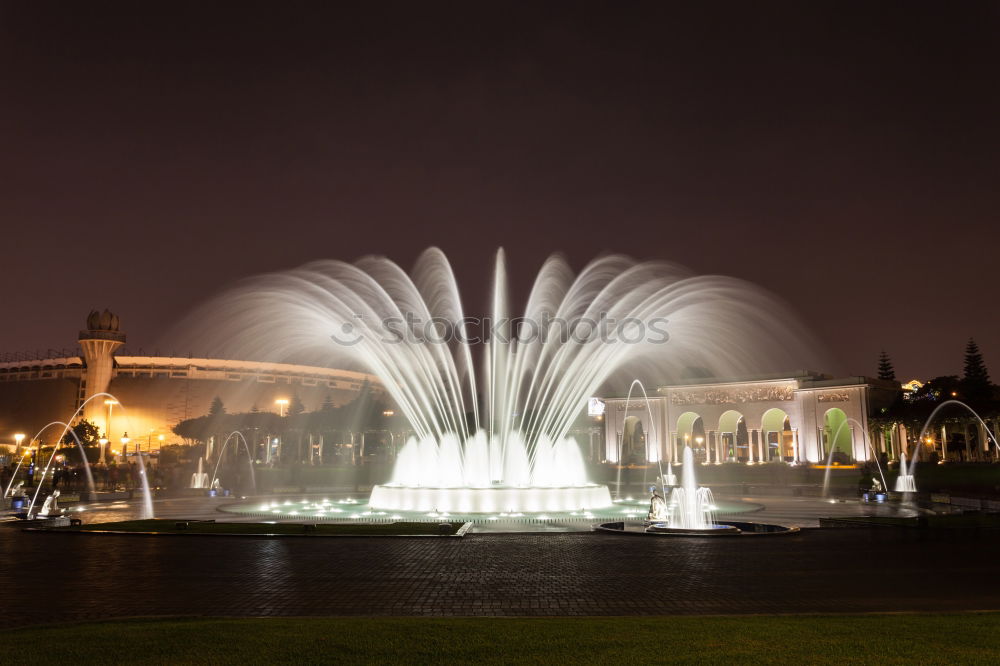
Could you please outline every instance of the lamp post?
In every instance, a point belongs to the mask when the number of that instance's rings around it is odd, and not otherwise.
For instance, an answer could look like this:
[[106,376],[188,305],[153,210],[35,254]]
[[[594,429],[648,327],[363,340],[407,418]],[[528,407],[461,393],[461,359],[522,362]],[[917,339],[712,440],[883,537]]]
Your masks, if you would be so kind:
[[25,433],[16,433],[14,436],[16,446],[15,447],[15,452],[14,457],[17,458],[20,451],[21,444],[25,437]]
[[109,439],[105,436],[106,437],[101,437],[98,441],[100,445],[100,449],[99,462],[106,462],[106,449]]
[[130,440],[127,433],[126,431],[120,441],[121,441],[122,445],[122,455],[123,461],[127,461],[127,446]]
[[280,398],[275,400],[275,404],[279,406],[279,416],[284,417],[285,415],[285,411],[290,403],[290,401],[286,398]]

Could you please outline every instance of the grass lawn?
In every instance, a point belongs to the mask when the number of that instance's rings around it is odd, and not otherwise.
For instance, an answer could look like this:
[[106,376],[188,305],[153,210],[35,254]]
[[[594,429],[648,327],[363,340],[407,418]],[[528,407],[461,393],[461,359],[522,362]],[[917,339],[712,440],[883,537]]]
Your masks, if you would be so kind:
[[[171,534],[260,535],[266,534],[323,536],[338,535],[438,535],[438,523],[401,522],[378,524],[335,524],[319,523],[306,525],[299,523],[268,523],[202,522],[171,519],[150,519],[117,522],[85,524],[71,527],[54,528],[50,531],[84,531],[155,532]],[[452,534],[461,527],[462,522],[452,522]],[[186,527],[177,526],[186,522]]]
[[399,664],[458,663],[633,664],[662,662],[765,664],[995,664],[1000,658],[1000,613],[894,615],[551,618],[469,618],[447,619],[413,618],[331,618],[127,620],[0,631],[7,663],[28,664],[77,663],[212,664],[369,663]]

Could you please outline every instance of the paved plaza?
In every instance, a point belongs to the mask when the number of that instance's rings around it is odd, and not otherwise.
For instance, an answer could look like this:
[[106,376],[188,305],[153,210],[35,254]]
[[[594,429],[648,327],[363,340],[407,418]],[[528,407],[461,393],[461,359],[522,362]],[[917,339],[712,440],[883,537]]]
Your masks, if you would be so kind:
[[[806,529],[794,536],[711,539],[632,538],[584,532],[547,534],[471,534],[463,538],[299,538],[110,536],[30,533],[4,526],[0,530],[0,595],[0,621],[7,625],[134,616],[179,615],[232,616],[379,615],[418,616],[510,616],[942,611],[1000,609],[1000,578],[996,574],[1000,535],[989,531],[928,531],[880,529]],[[125,518],[134,508],[125,504],[95,512],[88,521]],[[159,515],[193,510],[185,501],[158,503]]]

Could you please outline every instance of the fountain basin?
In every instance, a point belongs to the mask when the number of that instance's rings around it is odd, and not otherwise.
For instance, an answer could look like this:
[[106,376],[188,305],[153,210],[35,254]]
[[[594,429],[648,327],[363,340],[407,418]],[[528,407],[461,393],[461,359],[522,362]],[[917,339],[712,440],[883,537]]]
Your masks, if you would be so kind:
[[592,528],[598,532],[634,536],[641,536],[708,537],[731,536],[773,536],[794,534],[800,531],[799,527],[739,521],[721,521],[706,529],[678,528],[671,528],[662,523],[655,523],[651,524],[647,521],[616,521],[596,525]]
[[398,485],[376,485],[372,490],[368,505],[373,509],[399,511],[444,511],[452,513],[476,513],[566,511],[599,509],[613,505],[607,485],[588,484],[583,486],[549,487],[493,486],[487,487],[413,487]]
[[696,534],[700,535],[704,534],[713,536],[731,534],[740,534],[740,529],[734,526],[723,524],[712,524],[702,529],[675,527],[670,527],[666,523],[651,523],[643,531],[650,533],[684,535]]

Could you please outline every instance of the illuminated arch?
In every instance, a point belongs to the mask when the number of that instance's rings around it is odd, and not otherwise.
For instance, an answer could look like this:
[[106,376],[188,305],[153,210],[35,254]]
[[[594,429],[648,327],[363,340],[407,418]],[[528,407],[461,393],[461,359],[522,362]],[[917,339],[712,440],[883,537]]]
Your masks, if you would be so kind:
[[[703,452],[706,445],[704,421],[699,413],[693,412],[685,412],[678,417],[676,430],[677,458],[679,460],[685,446],[690,446],[696,454],[696,460],[699,456],[699,451],[704,456]],[[703,441],[699,444],[696,440],[701,437]]]
[[746,461],[749,456],[749,433],[746,426],[746,422],[743,414],[735,410],[729,410],[720,415],[718,430],[723,459],[731,461]]
[[853,453],[854,435],[852,427],[845,412],[838,408],[830,408],[824,415],[823,440],[823,456],[824,460],[829,456],[832,450],[842,453],[852,459],[855,457]]
[[782,462],[792,462],[795,458],[795,443],[789,415],[783,410],[779,408],[773,408],[768,410],[763,414],[761,432],[765,446],[765,461]]
[[646,446],[647,438],[641,418],[634,416],[627,416],[624,421],[622,433],[621,450],[619,458],[622,464],[641,464],[646,462],[647,457]]

